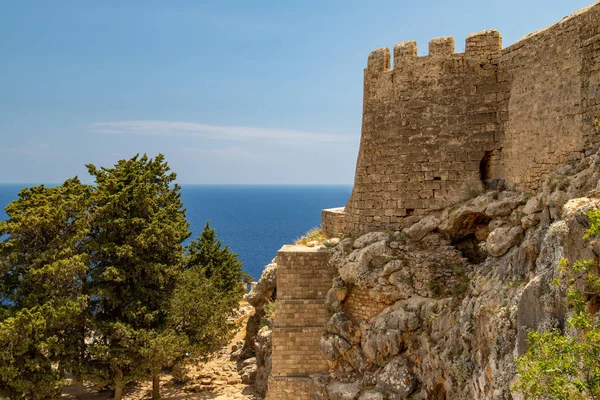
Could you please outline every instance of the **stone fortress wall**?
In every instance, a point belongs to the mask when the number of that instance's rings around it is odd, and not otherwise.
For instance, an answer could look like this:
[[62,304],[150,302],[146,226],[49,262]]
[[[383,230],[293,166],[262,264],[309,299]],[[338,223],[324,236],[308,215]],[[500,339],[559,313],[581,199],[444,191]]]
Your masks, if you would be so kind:
[[[364,102],[362,134],[353,192],[345,208],[322,210],[322,229],[331,236],[399,228],[412,223],[421,215],[465,198],[475,191],[502,183],[533,191],[537,189],[541,177],[600,141],[594,133],[593,123],[600,115],[600,2],[548,28],[528,36],[502,51],[501,35],[496,31],[484,31],[468,36],[464,53],[454,53],[454,39],[448,38],[434,39],[429,43],[429,56],[419,57],[415,41],[395,45],[393,70],[389,49],[378,49],[370,54],[364,76]],[[330,253],[326,249],[285,245],[277,254],[277,298],[272,340],[272,366],[267,399],[312,399],[311,374],[328,370],[328,366],[320,351],[319,342],[328,317],[324,300],[336,271],[328,264]],[[366,321],[380,311],[364,291],[352,287],[346,301],[352,318]]]
[[345,208],[345,232],[355,234],[381,229],[398,229],[418,216],[465,198],[482,189],[484,184],[496,186],[499,182],[529,190],[536,190],[543,175],[553,171],[595,141],[593,122],[600,114],[600,3],[596,3],[548,28],[530,35],[502,50],[501,35],[492,29],[467,36],[464,53],[454,53],[454,39],[449,37],[430,40],[428,56],[418,56],[416,42],[405,42],[395,45],[393,59],[387,48],[377,49],[370,54],[364,76],[363,124],[353,192]]

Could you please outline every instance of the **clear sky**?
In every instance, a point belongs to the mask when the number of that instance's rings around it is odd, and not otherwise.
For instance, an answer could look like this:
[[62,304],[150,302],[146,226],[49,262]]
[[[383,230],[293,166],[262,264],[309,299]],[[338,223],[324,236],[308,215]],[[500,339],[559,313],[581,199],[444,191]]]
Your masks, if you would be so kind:
[[0,182],[58,182],[76,174],[89,182],[84,163],[107,166],[138,153],[165,154],[180,183],[352,183],[360,134],[362,101],[362,74],[370,50],[408,40],[417,40],[420,54],[425,54],[430,37],[455,36],[457,52],[464,50],[464,38],[471,32],[493,28],[500,29],[506,47],[528,33],[551,24],[589,4],[591,0],[457,0],[453,1],[255,0],[218,1],[84,0],[0,0]]

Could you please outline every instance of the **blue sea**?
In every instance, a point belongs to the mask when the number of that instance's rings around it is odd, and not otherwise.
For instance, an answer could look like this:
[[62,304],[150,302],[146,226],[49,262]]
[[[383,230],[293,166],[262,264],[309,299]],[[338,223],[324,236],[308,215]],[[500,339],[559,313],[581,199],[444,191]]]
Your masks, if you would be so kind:
[[[307,231],[321,224],[321,209],[344,206],[351,193],[352,186],[348,185],[182,185],[182,196],[193,237],[197,236],[202,230],[207,220],[216,231],[217,236],[235,252],[243,262],[245,270],[253,277],[258,279],[264,266],[274,258],[278,249],[283,245],[291,243]],[[16,198],[19,191],[24,185],[16,184],[0,184],[0,220],[6,219],[4,209],[9,202]]]

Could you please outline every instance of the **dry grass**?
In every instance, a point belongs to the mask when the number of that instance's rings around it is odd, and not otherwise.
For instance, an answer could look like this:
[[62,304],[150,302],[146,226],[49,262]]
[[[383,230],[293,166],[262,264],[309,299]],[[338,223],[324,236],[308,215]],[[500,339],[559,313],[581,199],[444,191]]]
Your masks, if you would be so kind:
[[324,243],[329,238],[321,229],[320,227],[314,227],[303,235],[303,236],[295,241],[295,245],[302,245],[312,247],[316,245],[320,245]]

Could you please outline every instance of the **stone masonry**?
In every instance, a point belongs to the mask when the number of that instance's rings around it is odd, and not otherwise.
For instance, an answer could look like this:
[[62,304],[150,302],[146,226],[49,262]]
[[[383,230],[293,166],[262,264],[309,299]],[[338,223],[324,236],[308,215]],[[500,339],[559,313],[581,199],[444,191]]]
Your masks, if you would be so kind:
[[330,287],[335,271],[328,263],[330,254],[325,247],[285,246],[277,253],[277,299],[275,303],[275,316],[272,337],[272,371],[269,380],[267,399],[278,400],[296,400],[311,399],[311,381],[308,376],[313,373],[327,371],[328,367],[325,359],[320,352],[320,339],[329,316],[324,303],[325,296]]
[[322,222],[321,229],[327,236],[332,237],[338,237],[342,235],[344,231],[344,217],[345,219],[344,207],[335,208],[327,209],[322,210]]
[[363,124],[353,192],[345,208],[344,233],[356,234],[381,229],[399,229],[415,218],[405,218],[422,215],[468,197],[488,186],[497,187],[505,182],[508,186],[534,191],[539,187],[541,177],[574,157],[578,157],[586,146],[598,145],[593,123],[600,115],[600,3],[596,3],[548,28],[529,35],[503,50],[501,35],[492,29],[467,36],[464,53],[454,53],[454,39],[450,37],[431,39],[427,56],[418,57],[416,41],[396,44],[392,56],[387,48],[377,49],[370,54],[364,76]]

